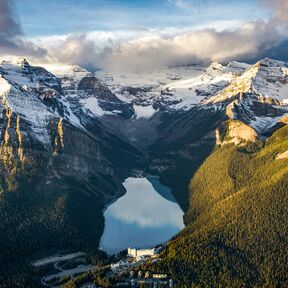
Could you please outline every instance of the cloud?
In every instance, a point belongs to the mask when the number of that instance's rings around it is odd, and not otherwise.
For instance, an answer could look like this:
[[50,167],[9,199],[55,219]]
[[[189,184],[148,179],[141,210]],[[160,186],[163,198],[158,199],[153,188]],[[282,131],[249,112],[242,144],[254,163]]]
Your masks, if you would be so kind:
[[[286,0],[276,0],[272,2],[267,0],[259,0],[272,11],[272,17],[267,23],[261,20],[248,22],[237,28],[226,30],[220,30],[204,28],[197,30],[183,31],[179,29],[160,31],[151,31],[147,30],[143,31],[132,31],[97,32],[78,35],[69,35],[55,42],[58,44],[46,45],[50,56],[50,61],[62,62],[72,64],[78,64],[90,68],[122,69],[129,68],[150,67],[150,68],[162,66],[190,64],[197,62],[204,62],[208,63],[212,61],[227,62],[234,60],[251,62],[267,56],[285,60],[288,58],[286,55],[287,33],[278,28],[287,23],[288,15],[287,7],[288,5]],[[184,8],[188,5],[186,1],[178,0],[167,0],[180,8]],[[54,42],[47,39],[47,43]]]
[[1,0],[0,3],[0,33],[1,37],[7,37],[7,38],[22,34],[20,25],[12,13],[10,3],[6,0]]
[[276,26],[277,25],[285,25],[287,29],[288,27],[288,1],[286,0],[261,0],[262,4],[270,9],[271,9],[272,13],[273,13],[273,17],[270,22],[274,22]]
[[[136,29],[130,29],[118,31],[96,31],[87,33],[56,36],[30,40],[24,40],[19,22],[12,12],[10,0],[0,0],[0,43],[0,54],[5,51],[32,57],[39,61],[54,63],[77,64],[92,70],[99,68],[116,69],[147,67],[154,67],[174,65],[192,64],[198,62],[204,62],[208,63],[212,61],[227,62],[232,60],[245,61],[253,61],[263,57],[271,55],[276,58],[286,56],[287,32],[279,28],[288,23],[287,0],[277,0],[273,1],[265,0],[259,0],[271,10],[273,15],[270,21],[265,22],[261,20],[248,22],[237,28],[224,29],[207,28],[199,26],[198,30],[192,29],[168,28],[160,30]],[[187,4],[191,8],[189,2],[184,0],[167,0],[174,5],[185,8]]]
[[190,32],[172,37],[168,37],[157,36],[138,39],[124,44],[119,47],[113,52],[111,65],[115,64],[143,66],[164,65],[177,65],[193,63],[200,61],[208,62],[215,61],[225,62],[234,59],[245,60],[254,57],[261,51],[271,48],[275,43],[281,39],[279,35],[275,33],[274,28],[261,21],[247,23],[243,26],[233,31],[226,31],[218,32],[213,29],[208,29]]
[[154,67],[176,65],[191,64],[197,62],[209,62],[213,61],[226,62],[233,60],[246,61],[252,60],[264,52],[273,50],[273,48],[283,41],[283,35],[275,29],[274,25],[259,20],[248,22],[239,28],[232,30],[217,31],[214,29],[205,29],[183,33],[174,31],[170,34],[166,32],[156,31],[131,31],[94,33],[69,35],[69,36],[52,41],[48,39],[41,43],[47,48],[50,62],[59,62],[71,64],[78,64],[90,68],[122,69],[140,67]]
[[47,62],[56,63],[61,63],[74,64],[82,66],[90,70],[94,70],[99,65],[96,63],[101,63],[102,54],[105,54],[105,48],[100,50],[93,41],[89,40],[86,34],[76,34],[74,35],[70,35],[64,39],[60,39],[53,41],[53,45],[50,46],[48,43],[44,44],[48,51],[49,52],[46,58]]
[[13,54],[17,55],[21,54],[36,57],[42,56],[46,53],[45,50],[36,46],[31,42],[27,41],[22,38],[22,31],[21,26],[18,20],[12,11],[12,2],[8,0],[0,0],[0,54]]

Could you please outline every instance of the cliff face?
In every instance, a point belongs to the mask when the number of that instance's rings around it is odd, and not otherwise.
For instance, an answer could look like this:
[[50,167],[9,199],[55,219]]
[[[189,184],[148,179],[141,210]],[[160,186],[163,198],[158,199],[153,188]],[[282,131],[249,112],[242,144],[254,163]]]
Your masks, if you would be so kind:
[[[104,225],[102,211],[106,205],[124,193],[123,180],[133,173],[132,169],[142,168],[145,164],[144,157],[137,149],[118,137],[98,120],[78,107],[73,113],[71,103],[65,97],[60,80],[44,69],[30,66],[25,60],[19,63],[6,63],[2,66],[0,100],[0,173],[0,231],[1,235],[0,246],[0,267],[4,268],[8,257],[13,261],[21,255],[21,259],[51,249],[81,249],[90,248],[97,249]],[[113,95],[108,88],[100,87],[96,92],[94,80],[92,93],[82,81],[78,88],[93,97],[104,98]]]
[[222,146],[230,144],[232,144],[240,146],[246,145],[248,143],[256,143],[258,139],[258,136],[255,130],[242,122],[235,120],[230,120],[226,122],[225,122],[219,126],[216,130],[216,144]]

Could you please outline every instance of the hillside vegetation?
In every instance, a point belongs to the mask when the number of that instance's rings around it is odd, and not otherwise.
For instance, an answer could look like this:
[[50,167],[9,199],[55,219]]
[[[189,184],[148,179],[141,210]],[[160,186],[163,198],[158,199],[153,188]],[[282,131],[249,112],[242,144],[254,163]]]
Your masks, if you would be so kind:
[[163,254],[163,259],[155,269],[161,271],[169,271],[182,287],[288,287],[288,277],[287,273],[288,261],[288,164],[288,158],[280,157],[288,148],[288,126],[284,126],[273,134],[265,143],[260,142],[242,147],[231,145],[224,146],[216,149],[200,168],[190,182],[190,206],[186,220],[189,224],[175,239],[170,242]]

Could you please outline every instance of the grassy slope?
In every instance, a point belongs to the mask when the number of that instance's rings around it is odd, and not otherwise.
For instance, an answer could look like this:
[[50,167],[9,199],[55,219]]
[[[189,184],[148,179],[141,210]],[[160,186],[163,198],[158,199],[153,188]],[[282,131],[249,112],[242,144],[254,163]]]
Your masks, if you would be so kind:
[[182,287],[189,286],[202,287],[288,287],[288,276],[286,268],[288,267],[288,171],[288,159],[280,160],[274,159],[277,154],[288,150],[288,125],[275,132],[266,143],[264,147],[253,153],[247,149],[228,146],[216,150],[204,163],[191,181],[190,190],[191,194],[190,209],[187,216],[189,224],[185,230],[180,233],[176,239],[171,242],[164,253],[165,257],[157,269],[161,270],[168,269],[176,280],[180,282]]

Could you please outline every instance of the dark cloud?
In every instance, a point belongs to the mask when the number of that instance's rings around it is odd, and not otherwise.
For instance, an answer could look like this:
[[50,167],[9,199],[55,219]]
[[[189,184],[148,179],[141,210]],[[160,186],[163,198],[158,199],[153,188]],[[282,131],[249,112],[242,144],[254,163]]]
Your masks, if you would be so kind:
[[36,46],[31,42],[24,40],[21,35],[23,35],[20,23],[16,16],[13,13],[12,8],[12,4],[13,6],[12,0],[0,0],[0,53],[2,54],[31,56],[36,57],[41,57],[46,54],[46,50]]
[[20,25],[18,21],[14,15],[13,15],[11,7],[11,3],[7,0],[0,0],[0,37],[3,38],[8,38],[21,35],[22,34]]
[[254,59],[252,57],[252,61],[250,62],[255,62],[255,60],[263,59],[264,58],[268,57],[276,60],[280,60],[286,62],[288,62],[288,39],[284,39],[286,40],[282,40],[282,41],[271,48],[265,51],[265,50],[256,57],[258,58]]

